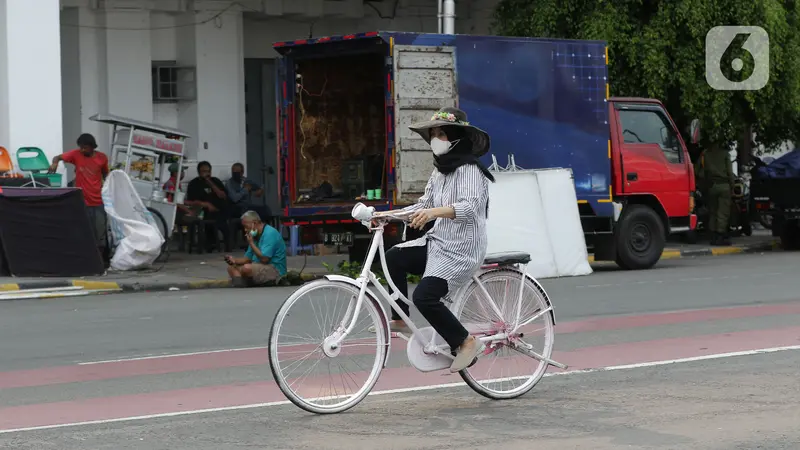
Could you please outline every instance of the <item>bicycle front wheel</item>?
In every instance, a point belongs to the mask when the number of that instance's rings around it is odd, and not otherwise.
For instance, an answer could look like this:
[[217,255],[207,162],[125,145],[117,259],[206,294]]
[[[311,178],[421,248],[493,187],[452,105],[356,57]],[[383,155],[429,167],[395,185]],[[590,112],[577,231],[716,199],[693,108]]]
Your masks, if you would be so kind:
[[[367,292],[360,311],[354,311],[359,294],[359,289],[346,283],[320,280],[302,286],[286,300],[277,313],[270,333],[269,346],[269,358],[271,370],[277,384],[286,397],[297,406],[309,412],[320,414],[338,413],[353,407],[366,397],[377,381],[388,354],[389,336],[386,318],[376,299]],[[358,316],[354,330],[333,350],[326,343],[334,333],[343,331],[349,324],[354,312]],[[368,332],[371,325],[381,332]]]
[[[554,324],[545,293],[538,284],[528,278],[518,269],[502,268],[482,274],[479,278],[498,309],[493,308],[478,285],[474,282],[465,290],[464,295],[456,308],[456,315],[475,338],[512,332],[519,311],[519,324],[525,324],[507,339],[495,343],[486,342],[487,352],[480,356],[476,364],[460,372],[463,379],[473,390],[486,397],[494,399],[507,399],[519,397],[532,389],[547,371],[549,364],[531,356],[531,351],[547,358],[551,356],[554,338]],[[519,289],[524,276],[522,300],[518,310]]]

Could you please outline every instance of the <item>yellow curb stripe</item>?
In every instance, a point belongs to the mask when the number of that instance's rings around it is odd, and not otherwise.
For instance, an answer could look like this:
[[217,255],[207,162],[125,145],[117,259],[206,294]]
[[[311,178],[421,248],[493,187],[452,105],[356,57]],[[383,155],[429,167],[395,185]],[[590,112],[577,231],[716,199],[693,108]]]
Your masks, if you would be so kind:
[[[707,254],[703,254],[685,255],[688,256],[718,256],[744,253],[746,249],[739,247],[719,247],[710,249],[711,255]],[[667,249],[662,252],[660,259],[677,259],[685,257],[680,251]],[[592,263],[596,262],[594,255],[588,255],[588,262]]]
[[8,284],[0,284],[0,291],[16,291],[20,290],[20,288],[18,284],[10,283]]
[[681,252],[680,251],[672,250],[666,250],[664,251],[663,251],[660,259],[672,259],[681,258],[682,256]]
[[711,248],[711,252],[713,256],[726,255],[732,254],[743,253],[745,249],[737,247],[722,247],[720,248]]
[[122,290],[121,286],[115,282],[102,281],[80,280],[72,280],[71,284],[76,287],[81,287],[88,290]]

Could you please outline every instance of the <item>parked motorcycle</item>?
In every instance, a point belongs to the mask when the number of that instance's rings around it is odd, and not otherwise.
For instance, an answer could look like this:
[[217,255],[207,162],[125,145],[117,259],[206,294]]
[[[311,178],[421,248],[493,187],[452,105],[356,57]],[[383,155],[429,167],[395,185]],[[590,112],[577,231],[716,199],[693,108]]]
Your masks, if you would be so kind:
[[743,234],[746,236],[752,236],[752,225],[754,211],[750,197],[750,182],[751,176],[749,171],[743,171],[742,175],[735,179],[732,191],[732,204],[730,220],[730,231],[732,236],[739,236]]
[[[752,235],[752,222],[755,218],[756,213],[750,196],[749,179],[749,173],[745,173],[741,176],[736,178],[733,185],[729,229],[731,236],[738,236],[743,235],[748,236]],[[695,232],[687,236],[685,240],[689,243],[693,243],[697,241],[697,233],[704,233],[707,229],[709,218],[709,208],[706,199],[701,190],[697,190],[694,195],[695,201],[695,212],[698,221]]]

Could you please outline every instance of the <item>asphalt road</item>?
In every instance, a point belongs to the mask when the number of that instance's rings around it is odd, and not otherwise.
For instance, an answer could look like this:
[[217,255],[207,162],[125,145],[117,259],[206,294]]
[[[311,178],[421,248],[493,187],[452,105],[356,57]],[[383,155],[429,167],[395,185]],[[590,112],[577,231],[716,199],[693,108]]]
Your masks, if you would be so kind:
[[[573,370],[589,370],[549,376],[524,398],[503,402],[485,400],[463,386],[435,388],[460,382],[460,377],[440,373],[418,374],[405,363],[401,340],[394,339],[391,360],[375,391],[402,390],[370,397],[351,411],[337,416],[315,417],[286,404],[271,379],[264,348],[274,313],[291,289],[219,290],[0,302],[0,449],[217,449],[476,448],[499,444],[506,448],[668,448],[709,449],[798,448],[800,444],[800,383],[800,320],[800,259],[797,254],[775,253],[663,261],[656,269],[639,273],[599,269],[593,276],[543,281],[557,312],[556,358],[568,362]],[[12,430],[69,425],[56,429]]]

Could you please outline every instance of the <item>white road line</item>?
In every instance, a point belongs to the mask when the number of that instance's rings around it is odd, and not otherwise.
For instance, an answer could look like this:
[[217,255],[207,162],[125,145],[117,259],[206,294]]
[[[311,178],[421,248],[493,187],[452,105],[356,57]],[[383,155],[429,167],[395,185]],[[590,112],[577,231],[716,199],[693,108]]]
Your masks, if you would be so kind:
[[[0,430],[0,434],[7,434],[19,432],[44,430],[93,425],[134,421],[209,413],[222,412],[278,406],[290,404],[288,400],[281,401],[186,411],[100,420],[69,423],[34,427]],[[685,358],[632,364],[590,369],[567,371],[563,372],[545,373],[545,377],[574,375],[601,372],[637,369],[708,360],[773,353],[785,351],[795,351],[800,350],[800,345],[777,347],[745,351],[716,354]],[[376,396],[443,389],[466,386],[463,382],[452,383],[377,391],[370,393],[369,396]]]
[[226,349],[203,351],[176,354],[152,355],[119,359],[83,362],[78,363],[78,365],[89,365],[104,364],[146,360],[171,358],[175,357],[190,356],[221,353],[233,352],[251,350],[267,349],[269,347],[263,346],[259,346],[257,347],[246,347],[242,348]]
[[96,293],[105,293],[121,291],[121,289],[106,289],[84,290],[81,288],[64,291],[55,291],[29,292],[28,290],[14,291],[4,291],[4,293],[0,294],[0,301],[7,301],[29,299],[44,299],[70,297],[87,296]]

